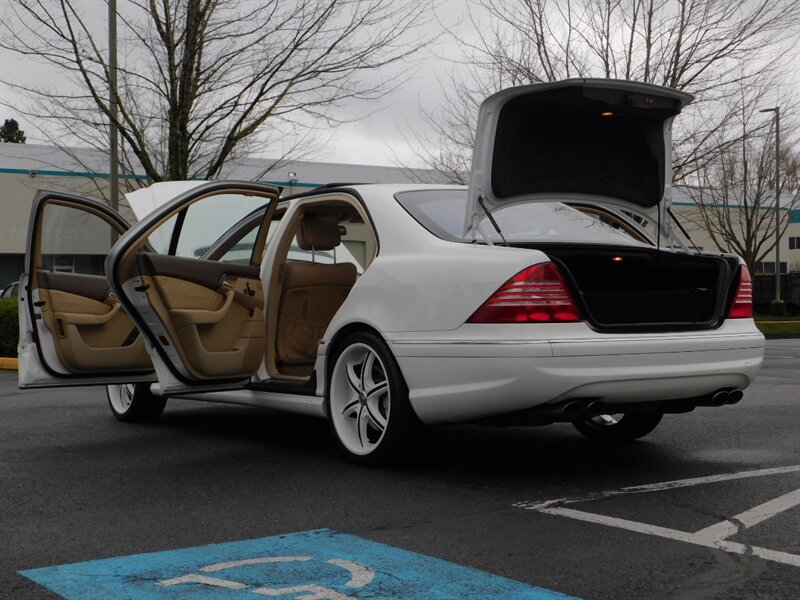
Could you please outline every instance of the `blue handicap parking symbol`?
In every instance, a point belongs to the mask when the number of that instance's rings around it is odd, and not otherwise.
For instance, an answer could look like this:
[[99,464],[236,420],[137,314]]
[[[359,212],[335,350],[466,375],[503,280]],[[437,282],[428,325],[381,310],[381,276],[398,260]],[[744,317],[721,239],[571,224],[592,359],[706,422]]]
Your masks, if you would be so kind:
[[117,600],[153,600],[176,599],[199,600],[256,600],[260,598],[276,598],[284,600],[312,600],[381,599],[426,600],[441,599],[566,600],[570,598],[561,594],[431,557],[329,530],[316,530],[271,537],[121,557],[21,571],[23,575],[70,600],[112,599]]

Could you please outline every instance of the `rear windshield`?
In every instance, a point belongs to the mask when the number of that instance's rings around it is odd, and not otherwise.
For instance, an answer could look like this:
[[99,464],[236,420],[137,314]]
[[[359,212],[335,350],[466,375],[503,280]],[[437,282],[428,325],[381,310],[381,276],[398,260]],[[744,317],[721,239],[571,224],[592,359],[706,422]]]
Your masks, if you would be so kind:
[[[623,230],[604,222],[595,216],[587,214],[560,202],[528,202],[501,207],[492,213],[507,241],[512,242],[570,242],[612,244],[643,245]],[[422,190],[397,193],[395,198],[418,222],[436,236],[451,241],[473,241],[464,237],[464,229],[467,206],[467,190]],[[503,242],[488,218],[484,217],[480,224],[481,229],[494,242]]]

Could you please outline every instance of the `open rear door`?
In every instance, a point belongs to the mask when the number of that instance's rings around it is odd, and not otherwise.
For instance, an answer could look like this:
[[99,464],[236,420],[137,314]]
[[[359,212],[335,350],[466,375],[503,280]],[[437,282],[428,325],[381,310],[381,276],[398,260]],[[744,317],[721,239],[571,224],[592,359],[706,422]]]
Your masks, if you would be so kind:
[[[149,214],[119,240],[107,258],[106,267],[112,288],[145,336],[162,393],[169,394],[242,388],[261,366],[265,348],[264,293],[259,273],[269,223],[277,203],[278,190],[271,186],[250,182],[208,182],[184,193]],[[264,207],[262,225],[254,231],[247,259],[228,262],[203,258],[208,247],[240,221],[252,215],[260,207]],[[158,254],[148,250],[149,241],[154,248],[167,243],[167,253]]]
[[129,227],[125,220],[103,204],[68,194],[40,191],[34,200],[29,224],[25,265],[19,288],[19,386],[25,388],[154,381],[153,367],[138,330],[108,286],[103,264],[113,244]]

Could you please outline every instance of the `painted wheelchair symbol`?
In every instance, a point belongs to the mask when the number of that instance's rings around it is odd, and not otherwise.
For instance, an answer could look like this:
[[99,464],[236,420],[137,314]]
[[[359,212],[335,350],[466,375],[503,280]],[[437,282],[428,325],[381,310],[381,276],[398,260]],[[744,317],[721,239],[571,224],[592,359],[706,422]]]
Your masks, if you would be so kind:
[[[196,583],[220,588],[244,590],[251,587],[243,583],[211,576],[205,573],[215,573],[228,569],[239,567],[262,564],[300,562],[313,561],[313,556],[273,556],[271,557],[261,557],[213,564],[198,569],[199,573],[192,573],[174,578],[155,582],[164,587]],[[353,600],[354,596],[349,596],[323,586],[312,584],[307,584],[281,588],[255,587],[247,591],[269,597],[279,597],[293,594],[291,600]],[[375,573],[366,566],[345,559],[333,558],[324,562],[344,569],[351,578],[343,585],[354,590],[365,587],[374,579]]]

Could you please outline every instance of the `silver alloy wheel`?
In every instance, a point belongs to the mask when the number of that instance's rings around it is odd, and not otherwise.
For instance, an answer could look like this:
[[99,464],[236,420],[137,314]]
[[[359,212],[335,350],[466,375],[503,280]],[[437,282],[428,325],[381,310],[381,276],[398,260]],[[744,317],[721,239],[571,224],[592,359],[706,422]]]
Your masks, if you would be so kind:
[[107,386],[107,391],[109,402],[114,410],[117,414],[124,415],[130,408],[132,403],[135,388],[134,384],[113,384]]
[[350,453],[364,456],[372,453],[380,444],[384,437],[390,419],[391,395],[385,367],[375,350],[365,343],[354,343],[346,348],[339,356],[334,367],[331,379],[330,400],[330,411],[334,428],[341,442]]

